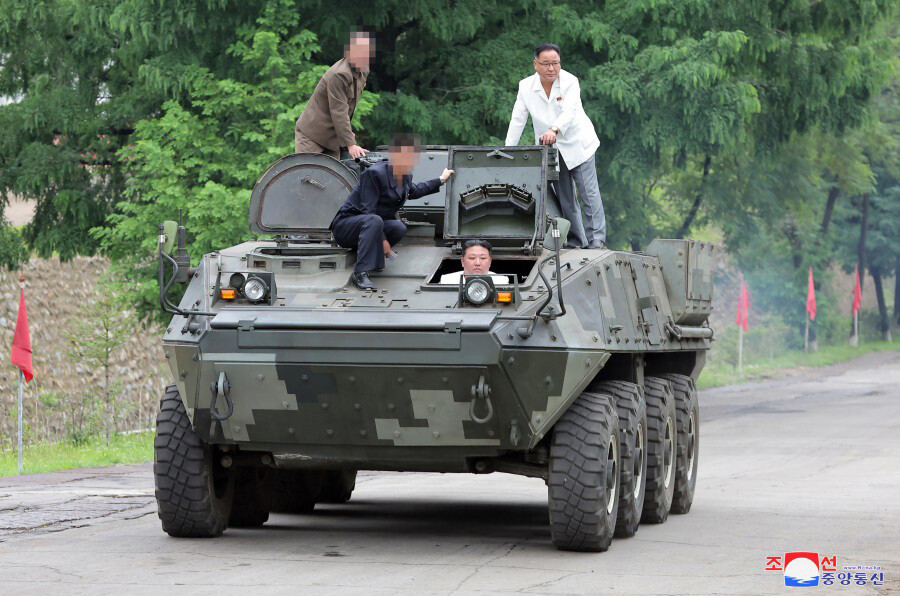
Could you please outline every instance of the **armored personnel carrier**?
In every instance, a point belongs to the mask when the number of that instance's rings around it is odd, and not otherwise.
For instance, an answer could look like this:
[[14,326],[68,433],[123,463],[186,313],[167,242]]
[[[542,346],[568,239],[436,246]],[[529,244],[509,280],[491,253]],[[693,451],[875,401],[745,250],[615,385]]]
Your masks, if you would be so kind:
[[[164,531],[173,536],[217,537],[230,526],[260,526],[272,511],[309,513],[321,502],[342,503],[351,498],[358,470],[509,473],[542,479],[548,487],[550,535],[557,548],[580,551],[605,551],[614,536],[631,537],[642,523],[663,523],[670,513],[688,513],[695,491],[699,444],[699,406],[695,385],[713,334],[707,322],[711,309],[714,246],[687,240],[655,240],[641,253],[596,249],[561,249],[568,222],[548,216],[549,183],[556,178],[556,150],[546,147],[425,147],[414,178],[433,179],[447,166],[457,172],[439,193],[408,202],[401,213],[409,230],[382,272],[371,275],[378,291],[361,292],[350,284],[355,254],[334,244],[328,224],[357,181],[359,169],[387,156],[371,152],[366,163],[341,162],[322,155],[296,154],[277,161],[261,177],[252,192],[248,225],[261,239],[206,254],[191,268],[184,227],[168,221],[159,227],[161,305],[173,315],[162,341],[175,381],[162,396],[155,443],[156,500]],[[493,245],[492,272],[507,277],[506,285],[489,276],[461,276],[459,284],[439,284],[442,274],[459,271],[463,241],[484,238]],[[187,284],[178,306],[168,299],[175,282]]]

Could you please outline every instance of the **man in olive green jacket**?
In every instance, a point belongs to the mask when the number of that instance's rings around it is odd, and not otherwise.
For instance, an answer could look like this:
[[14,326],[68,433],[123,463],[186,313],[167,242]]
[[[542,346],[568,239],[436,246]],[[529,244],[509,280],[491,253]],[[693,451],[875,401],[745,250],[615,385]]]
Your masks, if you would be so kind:
[[370,61],[374,55],[374,39],[366,32],[353,32],[345,49],[345,56],[326,71],[320,80],[295,126],[295,152],[300,153],[323,153],[340,159],[341,148],[346,148],[351,158],[363,157],[368,151],[357,145],[351,126],[351,119],[365,85]]

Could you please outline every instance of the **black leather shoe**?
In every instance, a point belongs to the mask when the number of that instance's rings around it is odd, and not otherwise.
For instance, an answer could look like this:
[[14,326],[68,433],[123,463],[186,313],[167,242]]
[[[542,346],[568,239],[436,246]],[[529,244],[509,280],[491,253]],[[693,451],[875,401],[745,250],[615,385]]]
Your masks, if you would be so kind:
[[585,248],[583,246],[569,242],[566,242],[563,246],[562,248],[566,249]]
[[372,283],[368,276],[368,272],[356,272],[351,275],[351,280],[356,287],[361,290],[377,290],[376,286]]

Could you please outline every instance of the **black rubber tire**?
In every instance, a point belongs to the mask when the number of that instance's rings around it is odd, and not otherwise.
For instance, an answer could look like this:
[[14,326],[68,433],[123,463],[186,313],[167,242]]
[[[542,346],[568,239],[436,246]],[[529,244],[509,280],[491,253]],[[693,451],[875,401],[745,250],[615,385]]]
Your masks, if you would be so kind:
[[644,501],[647,461],[645,455],[647,451],[647,429],[646,408],[642,388],[636,384],[624,381],[604,381],[591,387],[591,389],[614,398],[619,421],[620,455],[620,482],[618,511],[615,533],[615,537],[631,537],[637,532],[641,519]]
[[204,443],[193,429],[175,384],[167,387],[162,397],[157,417],[154,456],[155,495],[163,530],[173,537],[219,537],[228,526],[234,492],[234,474],[220,465],[217,449]]
[[673,374],[660,375],[672,384],[676,402],[678,433],[678,446],[675,476],[675,488],[671,512],[677,514],[685,514],[690,511],[695,492],[699,454],[700,419],[698,393],[693,379],[687,375]]
[[355,488],[357,473],[355,470],[330,470],[325,472],[322,488],[317,502],[328,503],[342,504],[349,501]]
[[548,483],[549,514],[552,540],[556,547],[563,550],[597,552],[607,550],[614,536],[618,506],[619,469],[619,421],[611,396],[593,393],[582,393],[554,426],[551,442]]
[[645,376],[644,391],[647,413],[647,471],[645,483],[645,498],[641,521],[645,523],[665,523],[673,501],[675,483],[675,455],[677,451],[677,424],[675,398],[671,385],[664,379]]
[[271,511],[279,513],[307,513],[313,510],[321,492],[324,478],[324,472],[317,470],[275,470],[273,494]]
[[270,468],[261,465],[257,466],[240,467],[236,470],[235,485],[235,491],[229,523],[230,527],[260,527],[268,520],[272,503],[274,474]]

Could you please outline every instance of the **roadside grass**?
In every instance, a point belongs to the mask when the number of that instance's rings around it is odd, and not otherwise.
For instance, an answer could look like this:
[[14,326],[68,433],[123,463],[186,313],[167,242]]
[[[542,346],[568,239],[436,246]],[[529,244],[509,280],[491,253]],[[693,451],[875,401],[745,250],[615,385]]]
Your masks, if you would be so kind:
[[853,347],[848,344],[821,346],[818,351],[807,354],[802,351],[789,351],[772,358],[758,359],[744,363],[742,374],[738,374],[735,368],[730,362],[718,361],[709,362],[700,374],[697,384],[698,389],[705,389],[753,381],[762,379],[783,377],[798,369],[823,367],[851,360],[872,352],[900,351],[900,342],[895,343],[881,341],[861,343],[858,347]]
[[[112,438],[108,446],[104,437],[94,436],[78,445],[72,442],[52,443],[43,443],[25,446],[23,456],[23,474],[34,474],[64,470],[101,467],[148,462],[153,460],[154,432],[142,432],[126,435],[118,435]],[[17,451],[13,449],[0,451],[0,477],[13,476],[17,475]]]

